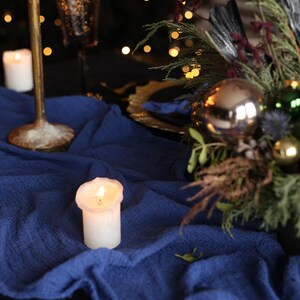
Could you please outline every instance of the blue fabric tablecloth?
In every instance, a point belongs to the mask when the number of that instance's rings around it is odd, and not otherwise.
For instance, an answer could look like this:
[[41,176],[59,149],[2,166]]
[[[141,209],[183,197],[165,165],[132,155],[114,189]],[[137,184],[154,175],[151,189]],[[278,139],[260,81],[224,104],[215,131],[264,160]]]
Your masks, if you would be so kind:
[[[189,146],[153,136],[147,129],[122,116],[118,107],[111,107],[100,101],[79,96],[48,99],[45,104],[48,121],[70,125],[76,132],[76,137],[67,152],[51,154],[24,150],[9,144],[6,137],[12,129],[33,121],[34,115],[34,105],[31,97],[0,88],[0,294],[19,299],[37,298],[42,299],[59,299],[71,296],[78,289],[82,289],[93,299],[199,299],[203,300],[280,299],[300,299],[299,257],[285,255],[274,234],[243,228],[233,228],[234,239],[230,238],[219,226],[221,216],[215,213],[212,219],[207,220],[206,213],[201,214],[194,223],[185,227],[181,236],[179,230],[180,223],[190,206],[185,200],[193,191],[180,189],[187,181],[185,171],[190,151]],[[104,249],[90,250],[83,244],[81,211],[74,201],[76,191],[81,184],[98,176],[118,179],[124,185],[124,199],[122,203],[122,243],[113,250]],[[204,256],[197,262],[187,263],[174,255],[190,253],[196,247]]]
[[188,100],[176,99],[170,102],[163,102],[149,101],[142,104],[142,108],[151,112],[157,113],[164,114],[176,113],[189,116],[191,112],[190,101]]

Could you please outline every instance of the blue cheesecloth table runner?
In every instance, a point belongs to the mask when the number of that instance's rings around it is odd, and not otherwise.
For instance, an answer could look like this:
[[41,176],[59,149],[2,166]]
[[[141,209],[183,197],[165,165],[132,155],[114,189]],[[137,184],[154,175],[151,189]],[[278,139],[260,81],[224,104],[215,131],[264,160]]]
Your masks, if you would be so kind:
[[[191,149],[186,145],[154,136],[149,130],[123,116],[117,106],[110,106],[103,102],[81,96],[72,96],[48,99],[46,103],[47,121],[65,124],[75,129],[76,136],[67,152],[55,153],[44,153],[21,149],[6,142],[8,133],[16,127],[32,122],[34,118],[34,102],[33,97],[0,88],[0,294],[19,299],[37,298],[42,299],[60,299],[71,296],[77,289],[82,289],[93,299],[182,299],[221,300],[262,299],[300,299],[299,256],[286,256],[274,234],[243,227],[233,229],[233,239],[220,228],[220,215],[216,212],[211,220],[207,220],[205,211],[190,225],[184,227],[182,237],[179,231],[180,222],[191,206],[185,200],[194,191],[181,189],[187,182],[185,170]],[[83,244],[81,211],[74,201],[75,193],[81,184],[97,177],[107,177],[119,180],[124,185],[124,198],[121,209],[122,221],[122,240],[120,245],[112,250],[104,249],[90,250]],[[198,262],[188,263],[174,255],[190,253],[196,247],[204,255]]]

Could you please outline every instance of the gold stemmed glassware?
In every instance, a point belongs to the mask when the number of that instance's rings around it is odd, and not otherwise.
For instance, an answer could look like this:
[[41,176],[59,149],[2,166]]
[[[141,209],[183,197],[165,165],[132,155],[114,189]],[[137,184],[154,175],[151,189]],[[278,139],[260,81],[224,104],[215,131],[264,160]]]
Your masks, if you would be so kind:
[[33,63],[35,110],[35,120],[33,124],[28,124],[15,129],[9,134],[8,138],[9,142],[17,146],[27,149],[52,152],[53,151],[58,151],[65,150],[75,135],[73,129],[61,124],[49,123],[46,118],[45,107],[44,82],[43,73],[42,50],[40,20],[40,5],[39,0],[28,0],[29,23],[31,46]]
[[80,75],[81,91],[84,95],[86,92],[86,52],[88,48],[95,47],[98,43],[98,27],[100,4],[100,0],[56,0],[59,17],[62,23],[63,42],[66,47],[76,49],[78,55]]

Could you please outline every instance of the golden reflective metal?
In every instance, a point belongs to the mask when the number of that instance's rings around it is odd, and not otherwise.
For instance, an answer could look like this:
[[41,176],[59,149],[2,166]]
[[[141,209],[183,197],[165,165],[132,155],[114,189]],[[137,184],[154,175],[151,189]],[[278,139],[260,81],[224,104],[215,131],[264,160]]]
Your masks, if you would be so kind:
[[28,149],[34,150],[51,152],[56,151],[61,151],[65,150],[73,138],[74,136],[74,130],[64,125],[48,123],[46,119],[45,108],[44,80],[43,73],[42,50],[40,22],[40,7],[39,0],[28,0],[29,23],[33,66],[34,88],[35,110],[35,120],[33,124],[28,124],[13,130],[8,137],[9,142],[17,146]]
[[258,118],[260,114],[260,105],[262,101],[263,94],[252,84],[244,79],[235,78],[220,81],[207,92],[204,101],[203,118],[207,128],[214,137],[217,138],[228,141],[234,141],[245,138],[252,135],[256,128]]
[[280,165],[292,165],[296,163],[299,159],[300,157],[300,145],[298,140],[290,138],[284,138],[276,142],[273,148],[273,156],[276,162]]
[[128,100],[129,103],[127,109],[129,115],[132,119],[149,127],[154,128],[165,131],[178,133],[180,134],[184,134],[185,130],[184,126],[173,124],[163,120],[157,118],[150,112],[144,109],[142,105],[149,100],[151,96],[160,90],[171,87],[176,85],[176,83],[172,81],[150,81],[145,85],[141,86],[137,86],[135,94],[129,95]]

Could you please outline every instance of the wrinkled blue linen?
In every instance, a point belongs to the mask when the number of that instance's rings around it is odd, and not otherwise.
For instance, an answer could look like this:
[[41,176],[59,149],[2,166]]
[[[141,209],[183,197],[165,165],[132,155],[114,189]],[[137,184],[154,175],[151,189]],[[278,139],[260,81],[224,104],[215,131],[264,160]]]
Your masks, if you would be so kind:
[[[32,97],[0,88],[0,268],[0,294],[19,299],[62,299],[70,296],[78,289],[82,289],[93,299],[197,299],[206,300],[277,299],[300,299],[299,257],[285,255],[274,234],[239,226],[232,230],[234,238],[223,232],[220,226],[220,216],[216,211],[209,221],[204,211],[191,225],[185,226],[180,236],[179,224],[191,205],[184,200],[194,191],[180,189],[188,182],[185,170],[190,150],[188,146],[152,135],[149,130],[122,116],[118,107],[111,107],[103,102],[80,96],[53,98],[46,101],[47,120],[71,126],[76,132],[76,137],[67,152],[57,153],[46,153],[24,150],[7,143],[7,134],[18,126],[32,122],[34,115],[34,106]],[[98,176],[118,179],[124,185],[124,199],[122,203],[122,240],[120,245],[112,250],[104,249],[90,250],[83,244],[81,212],[74,201],[76,191],[81,184]],[[188,263],[174,255],[190,253],[195,247],[204,255],[198,262]]]
[[190,102],[189,100],[175,99],[175,100],[168,102],[164,102],[148,101],[142,104],[142,106],[144,109],[154,113],[165,114],[176,113],[184,115],[189,115],[191,112]]

